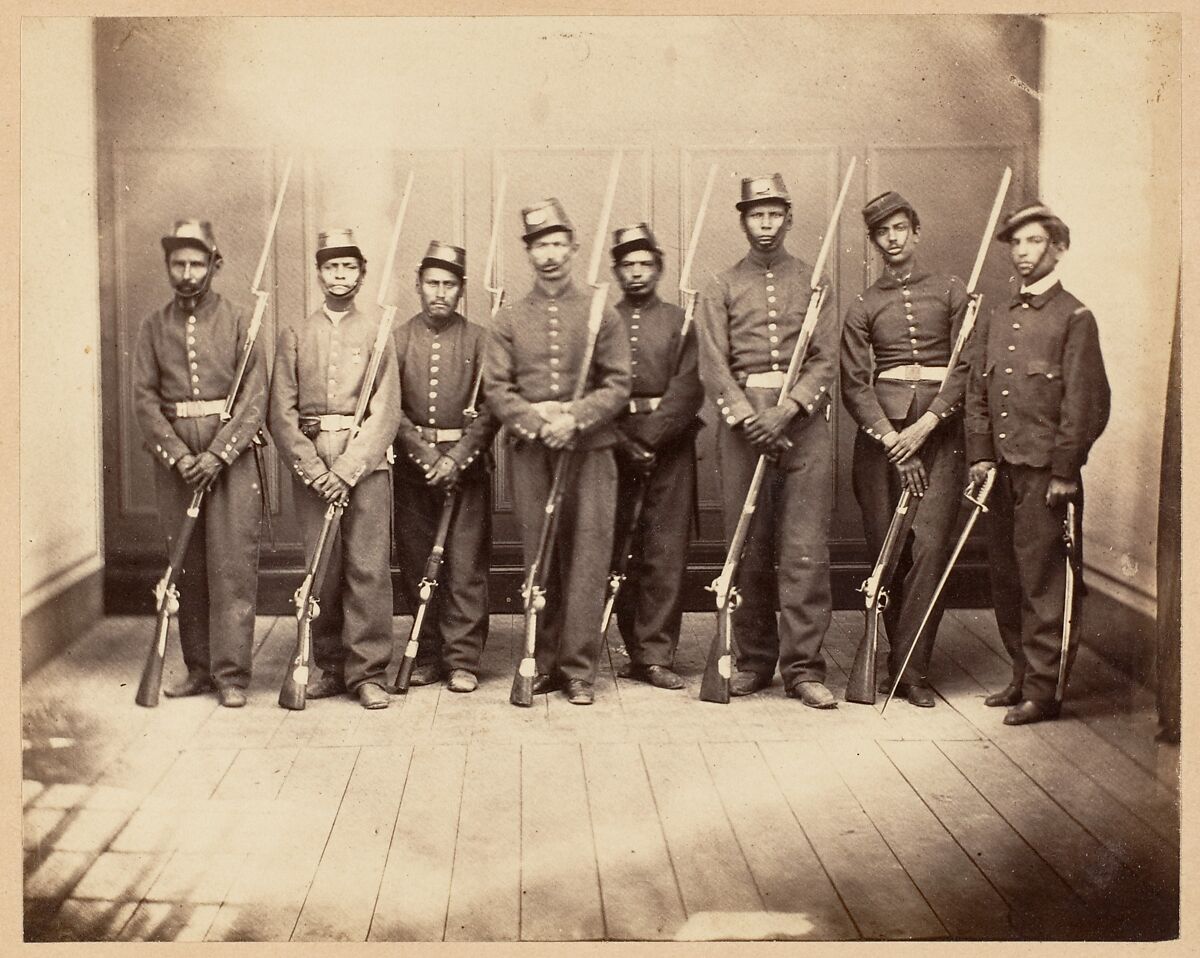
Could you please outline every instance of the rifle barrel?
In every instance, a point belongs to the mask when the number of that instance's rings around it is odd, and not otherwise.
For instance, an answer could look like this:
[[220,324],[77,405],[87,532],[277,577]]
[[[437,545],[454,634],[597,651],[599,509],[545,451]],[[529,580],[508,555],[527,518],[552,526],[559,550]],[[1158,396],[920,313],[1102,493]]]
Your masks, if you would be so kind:
[[681,270],[679,287],[682,292],[691,293],[691,272],[715,178],[719,166],[714,162],[710,167],[697,215]]
[[278,193],[268,228],[267,235],[251,285],[251,293],[258,293],[272,241],[280,215],[284,198],[290,178],[294,159],[290,156],[287,161],[280,189]]
[[607,187],[596,232],[594,236],[587,279],[588,285],[595,287],[598,280],[601,260],[606,243],[608,228],[623,156],[623,150],[617,150],[613,155]]
[[857,157],[852,155],[824,238],[814,268],[812,278],[812,288],[816,288],[821,282],[820,278],[831,247],[846,197],[851,178],[856,167]]
[[382,277],[377,297],[377,304],[381,307],[387,306],[389,289],[391,282],[398,245],[410,198],[414,179],[414,172],[410,170],[394,224],[389,243],[389,248],[385,265],[385,271]]
[[974,265],[967,288],[968,293],[974,292],[982,271],[987,251],[991,241],[1011,179],[1012,173],[1011,168],[1006,166],[989,216],[983,237]]

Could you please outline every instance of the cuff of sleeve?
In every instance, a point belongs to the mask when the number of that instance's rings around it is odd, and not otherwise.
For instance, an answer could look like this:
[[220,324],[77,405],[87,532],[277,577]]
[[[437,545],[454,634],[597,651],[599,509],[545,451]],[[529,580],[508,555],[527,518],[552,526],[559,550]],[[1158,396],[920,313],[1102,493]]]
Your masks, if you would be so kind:
[[957,407],[957,403],[947,403],[940,395],[934,397],[927,409],[927,411],[936,415],[940,419],[944,419],[953,414]]
[[995,462],[996,456],[991,436],[986,433],[968,433],[965,438],[965,451],[968,464],[986,460]]
[[308,464],[297,458],[293,463],[293,470],[296,474],[306,486],[310,486],[313,482],[327,471],[323,463]]
[[526,440],[537,440],[543,421],[540,415],[532,410],[517,416],[515,421],[509,424],[509,428],[520,438]]
[[1076,456],[1069,451],[1056,449],[1053,453],[1051,459],[1051,476],[1072,482],[1078,476],[1081,467]]
[[722,419],[730,428],[735,427],[746,419],[754,415],[754,411],[748,400],[741,396],[728,397],[723,393],[715,400]]
[[789,397],[800,405],[800,411],[806,415],[811,415],[819,408],[826,397],[827,389],[826,385],[820,385],[814,393],[811,383],[810,385],[799,384],[789,393]]
[[868,436],[878,441],[882,441],[883,437],[894,429],[889,419],[884,418],[864,429]]
[[187,455],[189,451],[184,443],[176,437],[164,438],[154,446],[154,453],[156,460],[166,468],[171,469],[182,456]]
[[236,458],[244,451],[244,443],[239,441],[238,435],[232,435],[223,443],[219,437],[208,447],[208,451],[212,453],[228,465],[233,463]]
[[366,471],[366,464],[357,460],[347,461],[347,457],[343,456],[329,469],[349,486],[353,488]]

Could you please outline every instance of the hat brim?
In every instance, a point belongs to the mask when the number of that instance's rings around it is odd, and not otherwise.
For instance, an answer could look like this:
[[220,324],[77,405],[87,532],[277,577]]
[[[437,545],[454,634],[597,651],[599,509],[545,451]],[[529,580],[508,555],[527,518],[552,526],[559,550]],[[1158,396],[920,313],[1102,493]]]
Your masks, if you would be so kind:
[[336,247],[329,247],[322,250],[318,250],[315,257],[318,266],[330,259],[347,256],[353,256],[365,264],[365,259],[359,247],[355,246],[340,246]]
[[561,224],[554,224],[538,228],[524,233],[522,237],[525,243],[537,238],[550,233],[560,231],[570,233],[573,237],[573,229],[569,226]]
[[639,250],[645,250],[651,252],[661,258],[664,252],[658,247],[646,239],[638,239],[619,244],[613,247],[611,253],[613,259],[618,260],[627,253]]
[[895,204],[877,212],[873,213],[870,219],[864,217],[864,221],[868,230],[872,230],[889,218],[897,213],[903,212],[908,214],[910,221],[915,217],[915,211],[909,204]]
[[169,236],[161,238],[161,244],[164,252],[168,255],[175,250],[188,247],[201,250],[207,254],[211,255],[214,250],[198,238]]
[[429,268],[440,268],[445,269],[455,274],[462,280],[465,276],[465,270],[460,264],[435,257],[426,257],[421,260],[419,268],[419,272]]
[[777,197],[765,197],[746,200],[742,200],[736,203],[735,207],[740,213],[753,206],[770,203],[775,203],[782,204],[790,210],[792,206],[790,199],[776,196]]
[[1060,231],[1060,235],[1067,236],[1069,244],[1069,230],[1064,222],[1056,216],[1036,212],[1018,218],[1004,225],[995,235],[995,240],[1001,242],[1009,242],[1014,232],[1024,226],[1036,222],[1044,225],[1053,224]]

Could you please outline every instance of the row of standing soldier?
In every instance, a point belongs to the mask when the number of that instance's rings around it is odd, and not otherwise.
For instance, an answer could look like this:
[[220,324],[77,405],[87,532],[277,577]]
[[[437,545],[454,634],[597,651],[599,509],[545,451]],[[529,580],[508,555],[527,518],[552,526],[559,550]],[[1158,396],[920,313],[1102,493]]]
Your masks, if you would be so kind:
[[[558,451],[573,451],[536,642],[535,694],[562,689],[573,704],[591,704],[601,650],[605,583],[627,549],[633,559],[616,600],[616,618],[630,661],[621,674],[669,690],[685,685],[674,669],[696,481],[695,437],[705,394],[718,411],[716,446],[727,537],[733,537],[757,463],[766,466],[754,521],[744,544],[728,694],[750,695],[770,684],[778,666],[787,694],[816,709],[834,708],[821,649],[831,616],[829,548],[834,452],[831,412],[840,367],[842,400],[857,425],[852,476],[869,550],[878,555],[903,492],[913,501],[884,615],[889,643],[886,686],[921,708],[935,705],[927,670],[940,616],[939,581],[951,559],[964,482],[994,484],[989,544],[997,624],[1013,663],[1013,681],[986,703],[1009,708],[1004,721],[1016,725],[1057,716],[1074,642],[1063,659],[1064,600],[1080,565],[1076,547],[1071,576],[1062,560],[1063,521],[1071,502],[1076,543],[1082,514],[1081,468],[1107,420],[1109,396],[1095,320],[1058,280],[1057,265],[1071,241],[1066,225],[1041,203],[1011,212],[994,238],[1008,247],[1019,282],[1012,299],[983,312],[967,351],[952,354],[972,293],[957,277],[928,272],[916,256],[921,226],[915,207],[894,191],[870,200],[862,218],[885,268],[840,321],[824,298],[795,378],[785,378],[811,292],[827,281],[785,248],[792,220],[791,199],[780,175],[744,179],[736,207],[750,248],[744,258],[709,281],[696,303],[696,328],[656,293],[664,253],[645,223],[615,231],[610,255],[623,295],[588,343],[589,296],[571,276],[579,242],[562,204],[552,198],[521,210],[522,234],[535,280],[527,296],[497,310],[488,331],[457,312],[466,276],[465,251],[435,240],[416,271],[422,310],[387,338],[361,426],[351,428],[379,322],[355,303],[367,264],[349,229],[320,233],[315,263],[325,302],[309,316],[280,330],[270,386],[261,347],[252,348],[232,415],[221,416],[249,321],[210,285],[222,261],[209,224],[182,220],[162,242],[174,299],[143,321],[134,361],[135,404],[143,434],[157,462],[156,491],[169,553],[194,490],[207,489],[207,501],[180,567],[179,624],[187,676],[166,695],[194,695],[215,688],[224,706],[242,706],[250,676],[260,524],[265,494],[264,423],[294,478],[296,514],[310,555],[330,505],[345,507],[313,621],[313,657],[321,673],[305,689],[314,698],[350,693],[366,708],[386,708],[393,636],[389,553],[393,516],[404,600],[414,609],[448,492],[454,491],[439,589],[431,598],[408,683],[473,691],[487,631],[492,439],[503,426],[527,569],[536,552]],[[480,369],[486,402],[465,418]],[[580,397],[573,397],[583,357],[591,359]]]

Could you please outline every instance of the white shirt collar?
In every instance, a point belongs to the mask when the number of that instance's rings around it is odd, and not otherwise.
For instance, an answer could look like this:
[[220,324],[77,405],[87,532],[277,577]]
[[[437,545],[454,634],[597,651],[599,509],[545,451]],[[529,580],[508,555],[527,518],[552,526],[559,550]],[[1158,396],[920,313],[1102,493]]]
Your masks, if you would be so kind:
[[349,310],[337,312],[330,310],[327,304],[322,307],[325,314],[335,328],[339,326],[341,320],[348,315]]
[[1020,290],[1022,294],[1027,293],[1031,295],[1040,295],[1048,291],[1055,283],[1060,282],[1056,266],[1051,272],[1032,284],[1028,285],[1023,285]]

